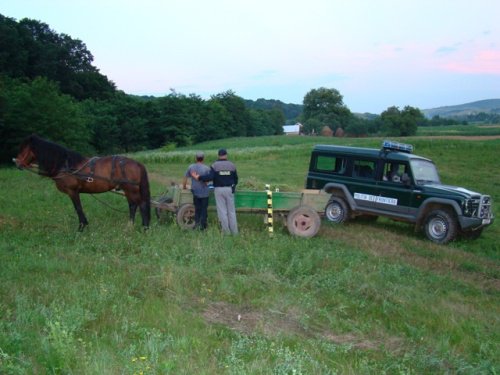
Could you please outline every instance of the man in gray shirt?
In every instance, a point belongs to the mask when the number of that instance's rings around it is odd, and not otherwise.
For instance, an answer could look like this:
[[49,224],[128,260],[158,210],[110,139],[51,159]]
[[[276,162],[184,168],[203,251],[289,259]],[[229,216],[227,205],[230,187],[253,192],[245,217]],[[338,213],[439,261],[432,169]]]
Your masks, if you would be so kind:
[[197,180],[191,177],[193,172],[199,175],[204,175],[210,172],[210,168],[204,164],[204,152],[196,152],[196,163],[190,165],[185,174],[183,180],[183,188],[186,189],[188,176],[191,178],[191,189],[193,196],[193,201],[195,209],[195,229],[205,230],[207,227],[209,189],[206,182]]

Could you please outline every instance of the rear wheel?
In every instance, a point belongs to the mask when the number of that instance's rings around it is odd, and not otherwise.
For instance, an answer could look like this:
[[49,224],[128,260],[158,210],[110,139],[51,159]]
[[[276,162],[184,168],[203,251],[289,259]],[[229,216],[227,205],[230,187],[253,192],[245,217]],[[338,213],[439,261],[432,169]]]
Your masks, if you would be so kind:
[[347,221],[349,217],[349,209],[344,199],[337,197],[332,197],[329,201],[325,208],[325,214],[326,218],[330,221],[338,224],[343,223]]
[[425,233],[428,239],[439,244],[445,244],[455,239],[458,231],[458,226],[456,218],[454,214],[448,210],[444,209],[438,209],[430,212],[426,217],[424,227]]
[[195,225],[195,209],[193,204],[188,203],[180,206],[176,214],[176,219],[179,226],[183,229],[193,229]]
[[318,233],[321,223],[320,217],[317,212],[313,209],[307,206],[299,206],[292,209],[287,216],[287,227],[290,233],[293,235],[304,237],[312,237]]

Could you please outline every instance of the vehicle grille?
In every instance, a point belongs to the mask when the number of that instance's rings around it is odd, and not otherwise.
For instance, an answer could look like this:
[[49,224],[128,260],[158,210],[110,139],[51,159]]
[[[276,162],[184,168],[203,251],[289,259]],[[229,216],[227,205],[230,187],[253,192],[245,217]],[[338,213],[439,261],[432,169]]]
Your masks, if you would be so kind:
[[491,218],[492,212],[492,201],[490,196],[485,196],[469,199],[464,202],[464,216],[475,217],[483,219]]

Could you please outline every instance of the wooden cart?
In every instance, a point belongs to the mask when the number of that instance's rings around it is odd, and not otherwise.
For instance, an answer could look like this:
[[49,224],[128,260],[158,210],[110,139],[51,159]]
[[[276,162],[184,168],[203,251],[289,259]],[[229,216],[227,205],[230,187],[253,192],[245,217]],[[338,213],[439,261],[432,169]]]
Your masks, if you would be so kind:
[[[272,207],[273,215],[286,217],[286,226],[291,234],[303,237],[311,237],[317,234],[321,225],[321,217],[329,200],[330,195],[320,190],[312,190],[306,189],[299,192],[272,192]],[[151,201],[151,205],[156,209],[156,213],[159,218],[163,211],[174,213],[177,222],[180,227],[185,229],[194,228],[194,207],[191,191],[177,186],[172,186],[161,196]],[[236,212],[268,213],[269,191],[237,191],[235,195]],[[209,207],[215,207],[215,200],[212,192],[209,198]]]

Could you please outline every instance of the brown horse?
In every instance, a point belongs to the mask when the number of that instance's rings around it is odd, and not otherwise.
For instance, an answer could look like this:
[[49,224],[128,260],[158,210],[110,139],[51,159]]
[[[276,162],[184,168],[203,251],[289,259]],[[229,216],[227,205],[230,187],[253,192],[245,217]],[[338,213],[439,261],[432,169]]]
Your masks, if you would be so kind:
[[20,169],[26,168],[30,169],[38,165],[38,174],[51,178],[55,183],[58,190],[68,195],[71,199],[79,219],[79,231],[82,231],[88,222],[82,208],[79,193],[86,193],[92,194],[105,192],[115,189],[122,189],[129,203],[130,221],[134,221],[136,211],[139,206],[144,228],[148,228],[150,220],[150,194],[148,177],[146,169],[141,163],[122,156],[111,156],[87,158],[76,152],[54,143],[32,134],[21,143],[19,155],[13,160]]

